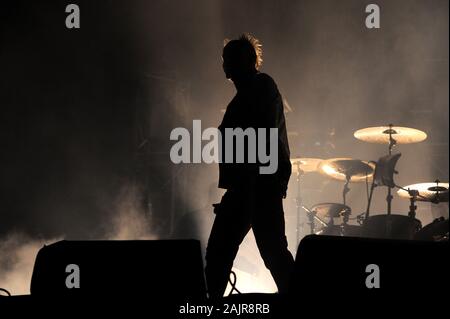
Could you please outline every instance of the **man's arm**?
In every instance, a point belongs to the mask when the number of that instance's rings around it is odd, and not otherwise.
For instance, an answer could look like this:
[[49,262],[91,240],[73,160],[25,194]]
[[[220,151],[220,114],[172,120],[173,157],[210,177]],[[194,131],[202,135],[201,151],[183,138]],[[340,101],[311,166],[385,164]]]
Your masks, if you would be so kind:
[[290,152],[287,134],[285,117],[282,98],[274,81],[271,77],[265,74],[260,74],[257,85],[257,94],[258,98],[256,113],[258,117],[258,122],[257,127],[263,127],[268,129],[273,128],[278,128],[278,166],[277,175],[283,195],[286,196],[287,186],[291,173]]

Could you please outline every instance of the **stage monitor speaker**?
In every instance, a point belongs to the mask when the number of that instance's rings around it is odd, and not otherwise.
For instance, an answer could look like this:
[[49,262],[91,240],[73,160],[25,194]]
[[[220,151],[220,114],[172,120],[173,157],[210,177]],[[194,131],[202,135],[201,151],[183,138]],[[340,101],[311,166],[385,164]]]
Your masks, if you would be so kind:
[[196,240],[143,240],[141,241],[61,241],[42,248],[37,255],[31,282],[31,296],[58,297],[103,296],[126,298],[145,298],[150,301],[166,299],[175,300],[202,300],[206,298],[206,288],[204,276],[200,242]]
[[411,297],[420,302],[423,296],[429,297],[434,295],[439,299],[439,291],[447,290],[449,286],[449,279],[448,242],[430,242],[407,240],[396,240],[330,236],[309,235],[304,238],[299,245],[295,263],[295,271],[292,286],[293,295],[303,295],[307,294],[312,298],[318,298],[322,301],[331,300],[349,302],[359,300],[373,300],[372,297],[383,297],[387,296],[400,297]]

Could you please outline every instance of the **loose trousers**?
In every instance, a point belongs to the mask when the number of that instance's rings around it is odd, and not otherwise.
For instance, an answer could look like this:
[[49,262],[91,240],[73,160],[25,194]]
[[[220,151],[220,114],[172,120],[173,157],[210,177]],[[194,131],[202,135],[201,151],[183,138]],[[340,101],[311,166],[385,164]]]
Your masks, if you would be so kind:
[[243,189],[239,190],[227,190],[220,203],[215,209],[216,215],[206,249],[206,266],[205,271],[209,296],[213,298],[220,298],[224,294],[232,267],[240,245],[251,228],[253,230],[257,245],[266,267],[270,270],[278,289],[279,293],[286,293],[288,289],[290,278],[293,272],[294,262],[292,255],[289,251],[285,231],[285,222],[281,195],[257,189]]

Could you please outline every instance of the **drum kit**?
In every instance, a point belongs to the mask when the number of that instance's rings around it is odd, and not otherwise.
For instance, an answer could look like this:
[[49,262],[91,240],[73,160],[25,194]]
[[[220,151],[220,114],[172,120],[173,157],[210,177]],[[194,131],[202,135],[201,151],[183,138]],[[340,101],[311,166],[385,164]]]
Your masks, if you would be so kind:
[[[388,146],[388,154],[380,158],[377,162],[346,158],[334,158],[325,160],[317,158],[295,158],[291,159],[293,173],[296,175],[297,189],[296,205],[297,211],[297,241],[300,241],[299,229],[302,210],[307,213],[310,234],[360,237],[444,241],[448,241],[449,231],[449,221],[443,217],[436,219],[431,223],[422,228],[421,220],[416,219],[416,201],[438,204],[449,201],[449,184],[438,181],[408,185],[403,187],[395,184],[394,175],[398,173],[394,168],[401,155],[400,153],[393,154],[393,149],[396,145],[423,142],[428,137],[425,132],[411,128],[390,125],[378,127],[371,127],[358,130],[353,134],[356,139],[369,143],[384,144]],[[300,187],[300,182],[303,174],[316,172],[331,179],[343,182],[342,203],[319,203],[310,208],[305,207],[302,203]],[[347,204],[347,195],[350,190],[350,183],[362,183],[371,184],[366,211],[352,219],[352,210]],[[385,214],[370,215],[370,209],[373,192],[379,186],[387,187],[387,210]],[[395,214],[391,213],[392,192],[393,188],[398,188],[397,194],[399,198],[410,201],[409,211],[407,215],[401,214]],[[347,222],[351,220],[356,220],[358,225],[351,225]],[[336,218],[340,219],[340,224],[335,223]]]

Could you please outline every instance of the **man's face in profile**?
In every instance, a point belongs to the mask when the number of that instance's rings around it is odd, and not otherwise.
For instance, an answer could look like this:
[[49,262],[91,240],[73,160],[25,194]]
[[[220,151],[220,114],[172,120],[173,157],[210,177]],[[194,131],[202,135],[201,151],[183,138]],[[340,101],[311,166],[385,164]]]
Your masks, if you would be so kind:
[[234,46],[233,48],[228,45],[224,48],[222,56],[223,62],[223,69],[227,79],[234,79],[238,78],[244,74],[245,74],[247,69],[249,68],[245,61],[247,60],[245,54]]
[[237,40],[232,40],[226,44],[223,50],[222,56],[223,62],[223,69],[225,73],[227,79],[236,80],[244,77],[255,72],[255,57],[252,56],[254,50],[251,44],[242,43]]
[[222,57],[223,64],[222,64],[225,75],[227,79],[230,79],[234,76],[232,76],[233,72],[232,70],[236,68],[234,64],[233,66],[232,60],[229,54],[227,55],[224,50]]

